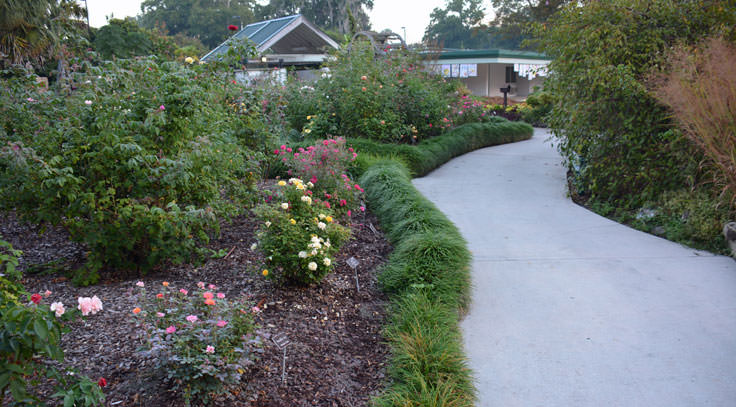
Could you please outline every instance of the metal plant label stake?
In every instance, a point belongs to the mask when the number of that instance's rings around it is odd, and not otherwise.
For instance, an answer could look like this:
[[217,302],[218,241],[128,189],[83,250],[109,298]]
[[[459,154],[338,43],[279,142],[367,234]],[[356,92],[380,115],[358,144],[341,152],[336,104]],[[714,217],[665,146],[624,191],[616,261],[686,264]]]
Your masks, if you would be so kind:
[[287,336],[283,332],[273,336],[272,340],[276,345],[279,349],[283,350],[282,365],[282,384],[285,384],[286,380],[286,356],[287,348],[291,343]]
[[358,292],[360,292],[360,288],[358,275],[357,268],[360,262],[354,257],[350,257],[346,262],[348,265],[355,273],[356,288]]

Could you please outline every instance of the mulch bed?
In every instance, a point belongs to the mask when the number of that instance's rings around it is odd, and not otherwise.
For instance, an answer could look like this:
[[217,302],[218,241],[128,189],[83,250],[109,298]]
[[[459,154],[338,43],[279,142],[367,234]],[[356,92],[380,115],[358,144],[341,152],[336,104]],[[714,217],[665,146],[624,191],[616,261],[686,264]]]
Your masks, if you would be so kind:
[[[169,267],[165,273],[150,274],[141,278],[148,287],[155,287],[165,280],[173,287],[193,290],[198,281],[214,284],[231,299],[244,297],[253,303],[262,303],[262,310],[256,318],[263,344],[261,355],[240,386],[214,401],[212,405],[241,406],[364,406],[385,386],[384,376],[388,350],[380,333],[385,319],[386,298],[376,286],[376,268],[385,261],[391,249],[378,228],[376,219],[368,213],[353,226],[353,237],[337,257],[335,270],[318,285],[307,288],[281,288],[256,272],[262,258],[250,249],[257,224],[250,214],[243,215],[222,226],[220,237],[209,244],[213,250],[223,249],[230,254],[226,258],[212,259],[201,266],[183,265]],[[29,292],[54,292],[46,301],[61,301],[69,307],[77,305],[76,297],[97,295],[103,302],[104,311],[71,325],[71,331],[62,338],[67,364],[94,379],[105,377],[108,383],[104,390],[107,406],[181,406],[183,401],[160,374],[152,369],[156,362],[141,352],[141,329],[137,326],[131,310],[138,304],[134,284],[140,278],[106,272],[100,284],[89,287],[75,287],[61,274],[26,274],[24,284]],[[50,228],[41,235],[41,228],[19,222],[13,214],[0,215],[0,235],[23,253],[21,269],[31,270],[36,265],[56,261],[58,267],[78,266],[84,259],[84,247],[70,241],[63,230]],[[291,342],[287,350],[286,382],[282,383],[282,353],[270,339],[277,334],[286,334]],[[360,262],[354,272],[345,262],[352,256]],[[40,391],[48,396],[50,390],[42,386]]]

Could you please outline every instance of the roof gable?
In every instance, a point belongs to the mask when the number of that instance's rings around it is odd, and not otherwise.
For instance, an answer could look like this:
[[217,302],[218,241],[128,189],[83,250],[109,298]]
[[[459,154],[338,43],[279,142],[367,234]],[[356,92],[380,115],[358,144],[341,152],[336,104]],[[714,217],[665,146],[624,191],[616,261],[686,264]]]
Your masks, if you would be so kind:
[[227,52],[229,47],[228,42],[233,38],[250,40],[256,47],[258,53],[263,54],[269,49],[278,54],[322,54],[327,47],[338,48],[338,44],[323,32],[299,14],[285,17],[249,24],[203,57],[203,61],[212,60]]

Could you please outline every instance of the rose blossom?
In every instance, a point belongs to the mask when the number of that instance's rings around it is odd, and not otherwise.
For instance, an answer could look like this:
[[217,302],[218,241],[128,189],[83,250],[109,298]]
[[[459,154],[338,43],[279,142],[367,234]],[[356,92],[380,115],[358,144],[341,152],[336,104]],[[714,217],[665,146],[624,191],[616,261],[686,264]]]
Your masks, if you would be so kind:
[[36,293],[35,293],[31,295],[30,300],[35,304],[39,304],[42,298],[40,294]]
[[223,299],[225,298],[225,294],[223,293],[217,293],[217,298],[219,299]]
[[166,328],[166,332],[167,334],[171,334],[175,332],[176,332],[176,327],[172,325]]
[[192,323],[196,322],[198,319],[199,318],[195,315],[190,315],[186,317],[186,320]]
[[55,312],[56,317],[59,317],[65,313],[65,308],[62,302],[55,302],[51,304],[50,309]]
[[211,354],[215,352],[215,348],[212,346],[208,345],[205,350],[206,353],[210,353]]
[[219,327],[223,327],[227,325],[228,323],[228,322],[223,320],[219,320],[216,325]]

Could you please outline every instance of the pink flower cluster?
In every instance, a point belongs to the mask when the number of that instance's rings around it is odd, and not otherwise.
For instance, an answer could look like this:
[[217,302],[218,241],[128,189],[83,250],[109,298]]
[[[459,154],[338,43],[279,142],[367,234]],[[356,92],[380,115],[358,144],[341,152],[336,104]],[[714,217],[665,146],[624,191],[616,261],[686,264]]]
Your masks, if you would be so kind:
[[78,308],[81,312],[84,317],[90,314],[95,314],[103,309],[103,306],[101,301],[96,295],[91,298],[87,297],[78,297]]

